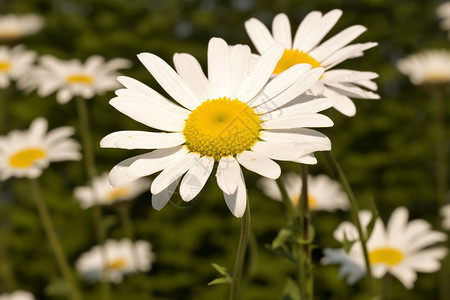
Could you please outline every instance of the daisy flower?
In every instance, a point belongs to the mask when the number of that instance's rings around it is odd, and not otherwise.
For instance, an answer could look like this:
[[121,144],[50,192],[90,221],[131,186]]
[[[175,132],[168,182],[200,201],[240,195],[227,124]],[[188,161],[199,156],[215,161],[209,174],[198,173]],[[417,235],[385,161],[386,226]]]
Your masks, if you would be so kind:
[[[436,243],[444,241],[448,238],[444,233],[432,230],[430,224],[423,220],[414,220],[408,223],[408,209],[401,207],[395,210],[392,214],[386,228],[380,218],[375,221],[375,225],[367,243],[369,258],[372,268],[373,276],[380,279],[387,273],[393,274],[407,289],[412,289],[417,276],[416,272],[432,273],[440,269],[440,261],[447,255],[448,249],[444,247],[430,247]],[[328,264],[335,263],[340,264],[340,276],[347,276],[347,283],[352,284],[359,280],[365,273],[364,259],[360,242],[356,241],[347,253],[342,249],[325,249],[322,263]],[[340,226],[333,236],[343,243],[345,235],[349,241],[357,237],[356,228],[347,221],[344,226]],[[370,218],[366,217],[361,222],[367,225]]]
[[407,58],[402,59],[397,62],[397,67],[400,72],[408,76],[411,82],[415,85],[425,85],[438,86],[450,84],[450,51],[441,49],[443,50],[430,50],[408,56]]
[[10,14],[4,15],[0,15],[0,41],[5,41],[18,39],[24,36],[30,35],[35,33],[41,30],[44,25],[44,20],[41,16],[34,14],[29,13],[29,14],[20,15]]
[[0,46],[0,88],[7,88],[10,84],[10,80],[16,80],[22,77],[23,75],[28,73],[32,67],[37,55],[34,51],[26,50],[23,45],[17,45],[16,47],[10,48],[6,46]]
[[9,294],[1,294],[0,296],[0,300],[35,300],[34,296],[30,292],[19,290]]
[[5,180],[11,177],[22,177],[35,178],[41,175],[43,169],[47,167],[52,162],[70,160],[80,160],[81,158],[79,143],[73,139],[69,138],[76,131],[71,127],[60,127],[47,132],[48,123],[46,119],[42,118],[37,118],[31,124],[29,129],[24,131],[14,130],[10,132],[7,136],[0,136],[0,180]]
[[445,2],[443,3],[437,7],[436,12],[437,16],[443,19],[440,24],[441,28],[444,30],[445,30],[449,31],[448,36],[450,39],[450,2]]
[[82,208],[88,208],[97,205],[112,205],[118,202],[129,201],[135,198],[149,188],[149,182],[144,179],[139,179],[114,188],[108,180],[108,174],[105,173],[100,176],[96,177],[92,180],[92,186],[75,187],[74,194],[75,198],[79,201]]
[[317,163],[312,152],[330,149],[331,144],[327,136],[303,127],[324,127],[333,125],[330,118],[317,113],[335,104],[333,99],[304,96],[292,102],[295,97],[302,94],[323,75],[323,68],[312,69],[307,63],[294,66],[269,82],[272,72],[283,51],[281,44],[275,44],[267,50],[249,73],[250,47],[243,45],[229,46],[221,38],[211,38],[208,48],[208,77],[205,76],[198,61],[189,54],[174,54],[175,71],[155,54],[143,53],[137,56],[157,81],[179,105],[174,103],[139,81],[126,77],[119,77],[119,81],[127,88],[116,91],[117,97],[109,101],[117,110],[146,125],[164,132],[121,131],[110,134],[101,141],[101,147],[133,149],[157,149],[149,153],[136,156],[122,161],[111,170],[109,178],[114,186],[162,171],[153,181],[151,187],[153,208],[159,210],[167,204],[180,180],[180,195],[184,201],[190,201],[200,192],[217,162],[216,180],[223,192],[226,204],[235,216],[242,217],[246,206],[246,187],[240,165],[263,176],[274,179],[280,176],[281,170],[275,160],[309,163]]
[[[311,210],[320,210],[333,211],[339,209],[348,210],[349,204],[347,196],[338,182],[325,175],[318,175],[316,176],[308,175],[308,202]],[[294,205],[297,207],[300,199],[302,184],[301,176],[293,172],[290,172],[282,176],[282,181],[287,194]],[[273,199],[278,201],[282,201],[282,194],[275,180],[266,178],[261,178],[257,183],[262,190],[264,194]]]
[[[83,253],[76,262],[76,269],[83,277],[90,281],[101,281],[104,274],[104,280],[116,283],[122,282],[124,275],[127,275],[138,272],[145,272],[150,270],[155,257],[151,249],[151,245],[148,241],[139,240],[133,243],[130,239],[123,239],[119,241],[110,239],[105,242],[103,249],[97,245],[92,248],[87,252]],[[106,257],[106,261],[104,262],[103,251]]]
[[442,223],[442,228],[447,229],[445,230],[450,230],[450,204],[448,204],[440,208],[440,213],[444,219]]
[[45,97],[56,91],[57,91],[56,99],[61,105],[69,102],[75,95],[87,99],[91,98],[98,94],[113,90],[119,87],[117,80],[117,76],[119,76],[118,69],[127,68],[131,66],[131,62],[125,59],[117,58],[106,62],[103,57],[95,55],[88,58],[84,64],[78,59],[74,59],[66,61],[60,60],[52,56],[46,55],[39,58],[39,65],[32,70],[29,75],[23,78],[19,83],[20,88],[30,91],[37,87],[37,92],[40,97]]
[[273,20],[271,33],[263,23],[253,17],[245,23],[246,30],[257,51],[262,55],[274,42],[281,42],[284,47],[284,52],[273,72],[276,75],[296,64],[303,63],[308,63],[314,68],[323,67],[325,71],[318,82],[310,88],[309,93],[325,97],[331,97],[336,99],[335,109],[347,116],[353,116],[356,112],[356,108],[350,97],[369,99],[379,99],[379,95],[371,92],[377,90],[377,84],[371,80],[378,77],[377,73],[365,72],[343,69],[329,70],[338,64],[350,58],[362,56],[364,51],[377,45],[376,42],[347,45],[367,29],[360,25],[354,25],[342,31],[333,37],[321,43],[326,34],[332,29],[342,14],[342,10],[334,9],[323,16],[321,12],[315,11],[308,14],[300,24],[293,40],[288,17],[282,13],[277,15]]

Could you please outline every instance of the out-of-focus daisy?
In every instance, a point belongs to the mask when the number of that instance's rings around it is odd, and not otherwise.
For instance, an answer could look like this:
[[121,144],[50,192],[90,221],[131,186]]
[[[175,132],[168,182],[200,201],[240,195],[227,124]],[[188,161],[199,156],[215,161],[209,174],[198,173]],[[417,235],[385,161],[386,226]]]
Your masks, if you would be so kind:
[[35,297],[30,292],[19,290],[16,291],[9,294],[5,293],[0,295],[0,300],[35,300]]
[[23,45],[17,45],[16,47],[10,48],[6,46],[0,46],[0,88],[5,88],[9,86],[11,80],[16,80],[22,77],[23,75],[28,73],[32,67],[33,62],[35,61],[37,55],[34,51],[28,50],[27,51]]
[[10,14],[4,15],[0,15],[0,41],[5,41],[18,39],[24,36],[33,34],[39,31],[44,25],[44,20],[41,16],[34,14],[28,14],[20,15]]
[[88,208],[97,205],[112,205],[118,202],[129,201],[135,198],[149,188],[150,182],[144,179],[139,179],[114,188],[108,180],[108,174],[105,173],[100,176],[94,178],[92,182],[92,186],[75,187],[74,194],[75,198],[79,201],[82,208]]
[[[310,210],[320,210],[333,211],[339,209],[347,210],[349,207],[349,202],[347,196],[341,187],[339,183],[325,175],[318,175],[316,176],[308,175],[308,199]],[[301,177],[297,173],[290,172],[282,176],[282,181],[287,194],[294,205],[297,206],[299,202],[301,193],[302,183]],[[258,181],[258,185],[267,196],[275,200],[282,201],[282,194],[275,180],[266,178],[262,178]]]
[[441,18],[442,18],[440,25],[443,30],[445,30],[449,31],[448,36],[450,39],[450,2],[445,2],[438,6],[436,10],[436,14]]
[[334,26],[343,13],[340,9],[335,9],[322,16],[322,12],[314,11],[308,14],[299,25],[293,40],[288,17],[282,13],[277,15],[273,20],[271,33],[263,23],[253,17],[244,24],[249,36],[259,53],[264,53],[274,42],[281,42],[285,49],[283,55],[276,66],[273,73],[278,74],[292,66],[299,63],[309,63],[313,68],[324,67],[325,71],[318,82],[310,88],[309,93],[325,97],[331,97],[336,99],[335,109],[348,116],[353,116],[356,112],[356,108],[350,97],[369,99],[379,99],[379,95],[371,92],[377,90],[377,84],[371,80],[379,76],[373,72],[363,72],[345,69],[329,70],[338,64],[348,59],[364,55],[363,51],[378,45],[374,42],[347,45],[366,30],[365,26],[355,25],[348,28],[322,43],[321,42],[325,36]]
[[[432,230],[430,224],[423,220],[414,220],[408,223],[408,212],[407,208],[399,207],[392,213],[386,229],[382,221],[378,218],[367,244],[373,277],[380,278],[389,273],[398,278],[406,288],[411,289],[417,277],[416,272],[432,273],[440,269],[440,261],[447,255],[448,249],[444,247],[429,247],[439,242],[445,241],[447,237],[444,233]],[[341,276],[347,276],[347,283],[352,284],[359,280],[365,273],[365,268],[363,255],[360,242],[356,241],[347,253],[342,249],[325,249],[323,263],[328,264],[336,263],[341,265],[339,272]],[[348,223],[338,228],[334,235],[343,243],[345,235],[349,241],[356,236],[356,228]],[[366,225],[370,218],[365,218]]]
[[48,123],[46,119],[42,118],[37,118],[31,124],[29,129],[21,131],[17,130],[13,130],[5,136],[0,136],[0,180],[5,180],[11,177],[20,177],[37,178],[42,172],[42,170],[48,166],[50,162],[70,160],[80,160],[81,158],[79,143],[73,139],[69,138],[76,131],[71,127],[60,127],[47,132]]
[[450,204],[448,204],[442,207],[441,206],[440,212],[442,216],[444,219],[442,223],[442,228],[447,229],[445,230],[450,230]]
[[56,91],[57,91],[56,99],[61,105],[71,100],[73,96],[80,96],[86,99],[91,98],[98,94],[113,90],[120,86],[117,80],[117,76],[119,76],[118,69],[127,68],[131,66],[131,62],[125,59],[117,58],[107,61],[102,57],[97,55],[92,56],[87,59],[84,64],[79,59],[74,59],[66,61],[58,59],[52,56],[46,55],[39,58],[39,65],[34,68],[31,73],[18,82],[20,87],[29,91],[36,88],[39,96],[43,97],[47,96]]
[[106,136],[101,142],[102,147],[133,149],[157,149],[152,152],[127,159],[113,168],[110,174],[111,184],[117,185],[162,171],[153,181],[151,187],[153,207],[158,210],[166,205],[183,175],[180,186],[180,195],[184,201],[190,201],[200,192],[212,171],[214,164],[218,163],[216,175],[218,185],[222,189],[226,203],[233,214],[239,218],[243,215],[246,205],[246,187],[240,165],[263,176],[274,179],[280,177],[281,169],[272,159],[308,163],[317,163],[312,152],[330,149],[331,145],[327,137],[313,130],[303,127],[324,127],[334,125],[329,118],[317,113],[335,104],[333,99],[305,96],[293,101],[295,97],[301,95],[323,75],[323,68],[312,69],[307,63],[294,66],[269,82],[271,74],[283,52],[282,44],[275,44],[263,54],[249,73],[250,47],[243,45],[229,46],[221,38],[214,38],[209,41],[208,54],[208,77],[205,76],[198,61],[189,54],[174,54],[175,71],[155,54],[143,53],[137,56],[167,93],[181,105],[173,103],[149,87],[131,78],[119,76],[119,81],[127,88],[116,91],[117,97],[111,100],[110,104],[123,113],[148,126],[166,132],[119,131]]
[[411,82],[416,85],[429,86],[438,86],[450,84],[450,51],[442,49],[443,50],[430,50],[411,55],[397,62],[397,67],[400,72],[408,76]]
[[[95,281],[106,280],[116,283],[120,283],[123,279],[124,275],[140,272],[145,272],[150,270],[155,257],[151,249],[151,243],[141,240],[134,242],[128,239],[123,239],[119,241],[110,239],[105,242],[102,250],[101,246],[95,246],[88,251],[82,254],[76,262],[76,268],[79,273],[89,281]],[[104,263],[104,261],[103,252],[106,258]]]

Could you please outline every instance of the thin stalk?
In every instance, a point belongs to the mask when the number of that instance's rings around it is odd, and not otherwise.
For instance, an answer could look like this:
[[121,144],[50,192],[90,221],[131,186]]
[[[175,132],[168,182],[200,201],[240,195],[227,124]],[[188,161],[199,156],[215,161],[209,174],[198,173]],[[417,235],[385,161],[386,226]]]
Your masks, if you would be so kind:
[[6,204],[1,191],[2,185],[0,181],[0,263],[0,273],[3,280],[3,286],[7,291],[12,292],[15,288],[15,279],[12,270],[11,265],[11,261],[9,256],[7,238],[8,240],[8,230],[6,222],[7,218]]
[[230,300],[239,300],[240,298],[241,285],[243,269],[244,264],[247,245],[248,244],[250,224],[250,207],[248,199],[247,201],[247,206],[245,212],[241,221],[241,226],[239,243],[234,268],[232,281],[231,285]]
[[373,298],[375,298],[374,281],[366,243],[367,242],[358,215],[359,211],[359,207],[355,196],[346,176],[336,158],[331,151],[326,151],[325,153],[327,160],[335,175],[340,181],[349,199],[351,207],[351,212],[353,220],[357,229],[363,252],[365,265],[367,273],[367,282],[369,289],[369,291]]
[[294,214],[295,216],[297,212],[296,212],[293,204],[288,194],[287,193],[285,188],[280,178],[276,179],[276,182],[280,191],[281,191],[282,196],[282,200],[285,207],[287,216],[289,220],[293,220]]
[[65,254],[58,238],[47,208],[37,179],[31,179],[30,181],[32,193],[34,196],[41,221],[47,236],[50,245],[56,260],[59,268],[67,283],[68,284],[71,297],[72,300],[81,300],[82,298],[75,279],[67,261]]

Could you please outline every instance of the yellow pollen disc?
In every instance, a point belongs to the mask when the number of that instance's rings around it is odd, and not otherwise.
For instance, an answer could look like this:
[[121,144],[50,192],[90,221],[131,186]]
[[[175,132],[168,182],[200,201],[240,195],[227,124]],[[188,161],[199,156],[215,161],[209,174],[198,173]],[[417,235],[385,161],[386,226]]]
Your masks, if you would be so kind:
[[116,259],[111,261],[107,263],[106,269],[109,270],[116,270],[121,269],[127,265],[127,259],[123,258],[118,258]]
[[[314,196],[310,195],[308,195],[308,205],[310,209],[315,209],[317,202]],[[292,196],[291,200],[294,205],[294,206],[298,206],[298,205],[300,201],[300,194],[299,194]]]
[[302,51],[301,52],[297,49],[294,50],[290,49],[285,49],[283,55],[277,64],[273,72],[275,74],[279,74],[293,66],[300,63],[304,63],[311,64],[312,68],[321,67],[320,63],[313,58],[309,54]]
[[106,196],[106,201],[108,202],[112,202],[118,199],[126,197],[130,195],[130,191],[129,188],[125,187],[119,187],[111,190]]
[[6,61],[0,61],[0,73],[4,73],[10,70],[11,66],[10,62]]
[[35,161],[40,159],[46,157],[46,153],[43,149],[37,148],[30,148],[18,152],[9,158],[9,163],[12,167],[21,168],[27,168],[32,166],[35,162]]
[[404,257],[403,253],[397,249],[391,248],[380,248],[369,252],[369,260],[371,264],[384,263],[390,266],[392,266],[396,265],[400,262],[401,262]]
[[449,82],[450,80],[450,75],[448,72],[440,71],[436,71],[430,72],[425,76],[425,82],[430,83],[440,83]]
[[83,74],[75,74],[68,76],[66,79],[68,83],[83,84],[90,85],[93,83],[93,79],[91,76]]
[[0,39],[5,39],[5,40],[9,39],[13,39],[19,37],[21,35],[19,31],[17,30],[11,29],[9,30],[5,30],[1,32],[0,33]]
[[189,114],[183,131],[186,141],[186,145],[189,150],[200,155],[212,157],[217,161],[222,157],[229,156],[234,156],[249,149],[255,144],[258,139],[261,126],[261,121],[253,109],[246,104],[236,99],[232,100],[224,97],[219,99],[208,100],[204,102]]

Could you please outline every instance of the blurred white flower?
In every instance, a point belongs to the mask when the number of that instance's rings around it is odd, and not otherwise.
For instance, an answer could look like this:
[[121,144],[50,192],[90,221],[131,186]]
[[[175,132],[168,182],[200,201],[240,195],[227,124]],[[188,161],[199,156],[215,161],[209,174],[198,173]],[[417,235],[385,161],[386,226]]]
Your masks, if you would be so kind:
[[[349,202],[346,194],[342,189],[339,183],[325,175],[318,175],[316,176],[308,175],[308,199],[310,210],[318,210],[333,211],[339,209],[348,210],[349,206]],[[294,205],[297,206],[300,199],[302,184],[301,176],[293,172],[290,172],[280,176],[287,194]],[[275,180],[266,178],[261,178],[257,183],[259,188],[269,197],[278,201],[282,201],[282,194]]]
[[33,34],[39,31],[44,25],[44,20],[40,15],[34,14],[29,13],[29,14],[20,15],[10,14],[4,15],[0,15],[0,41],[14,40],[20,38],[24,36]]
[[440,24],[441,28],[444,30],[445,30],[449,31],[448,34],[449,39],[450,39],[450,2],[445,2],[443,3],[437,7],[436,12],[436,13],[442,20]]
[[35,300],[35,298],[32,293],[26,291],[18,290],[8,294],[6,293],[0,295],[0,300]]
[[28,73],[31,69],[37,55],[34,51],[28,50],[22,45],[18,45],[11,48],[6,46],[0,46],[0,88],[5,88],[9,86],[11,80],[16,80],[20,79],[23,75]]
[[0,180],[5,180],[11,177],[22,177],[35,178],[41,175],[43,169],[47,167],[52,162],[70,160],[80,160],[81,156],[79,143],[73,139],[69,138],[76,131],[71,127],[60,127],[47,132],[48,123],[46,119],[42,118],[37,118],[31,124],[29,130],[14,130],[10,132],[5,136],[0,136]]
[[440,50],[434,49],[436,50],[429,50],[419,53],[411,55],[397,62],[397,67],[400,72],[409,77],[411,82],[416,85],[446,85],[450,83],[450,51],[442,49]]
[[[436,243],[444,241],[448,238],[444,233],[432,230],[430,224],[423,220],[414,220],[408,223],[408,209],[401,207],[393,211],[386,229],[380,218],[375,221],[375,225],[367,244],[373,277],[380,278],[389,273],[396,277],[407,289],[412,289],[417,276],[416,272],[432,273],[438,271],[441,266],[439,261],[447,255],[448,251],[447,247],[430,247]],[[339,275],[347,278],[347,283],[353,284],[366,274],[364,260],[360,242],[356,241],[347,253],[342,249],[332,249],[328,248],[324,250],[323,264],[340,264]],[[338,228],[334,235],[342,243],[345,235],[349,241],[355,238],[356,227],[346,222],[346,225]],[[370,219],[365,211],[362,222],[367,225]]]
[[443,218],[444,218],[442,223],[442,227],[447,230],[450,230],[450,204],[448,204],[442,207],[441,206],[440,212]]
[[263,23],[253,17],[244,24],[250,38],[260,54],[264,53],[274,42],[281,42],[285,50],[273,73],[277,74],[299,63],[309,63],[313,68],[322,67],[326,70],[319,80],[308,91],[314,95],[333,98],[338,100],[333,107],[348,117],[356,114],[356,108],[350,97],[369,99],[380,99],[379,95],[371,92],[377,90],[377,84],[371,80],[377,78],[378,74],[371,72],[365,72],[343,69],[329,70],[342,62],[351,58],[362,56],[364,51],[377,45],[372,42],[347,45],[366,30],[365,26],[355,25],[344,30],[322,43],[321,42],[325,36],[334,26],[342,14],[342,10],[336,9],[324,15],[318,11],[311,12],[303,19],[298,28],[293,40],[289,18],[283,13],[277,15],[273,20],[271,33]]
[[79,201],[82,208],[88,208],[97,205],[112,205],[118,202],[129,201],[137,197],[137,196],[150,188],[150,181],[142,178],[117,187],[113,187],[108,180],[108,174],[106,173],[94,178],[92,182],[92,186],[75,187],[74,194],[75,198]]
[[78,59],[74,59],[66,61],[58,59],[52,56],[46,55],[39,58],[39,65],[34,68],[30,73],[19,81],[19,87],[26,90],[30,91],[36,88],[39,96],[43,97],[47,96],[56,91],[57,91],[56,99],[60,104],[64,104],[71,100],[73,96],[79,96],[86,99],[91,98],[98,94],[113,90],[121,86],[116,78],[120,75],[116,70],[131,67],[131,62],[125,59],[117,58],[107,61],[101,56],[95,55],[88,58],[84,64]]
[[[105,242],[104,247],[95,246],[88,251],[82,254],[76,262],[76,268],[79,273],[89,281],[97,281],[106,280],[116,283],[120,283],[123,279],[124,275],[140,272],[145,272],[150,270],[155,257],[151,249],[151,245],[148,241],[139,240],[133,243],[130,239],[123,239],[119,241],[110,239]],[[107,261],[103,262],[103,250]],[[102,279],[103,273],[105,277]]]

